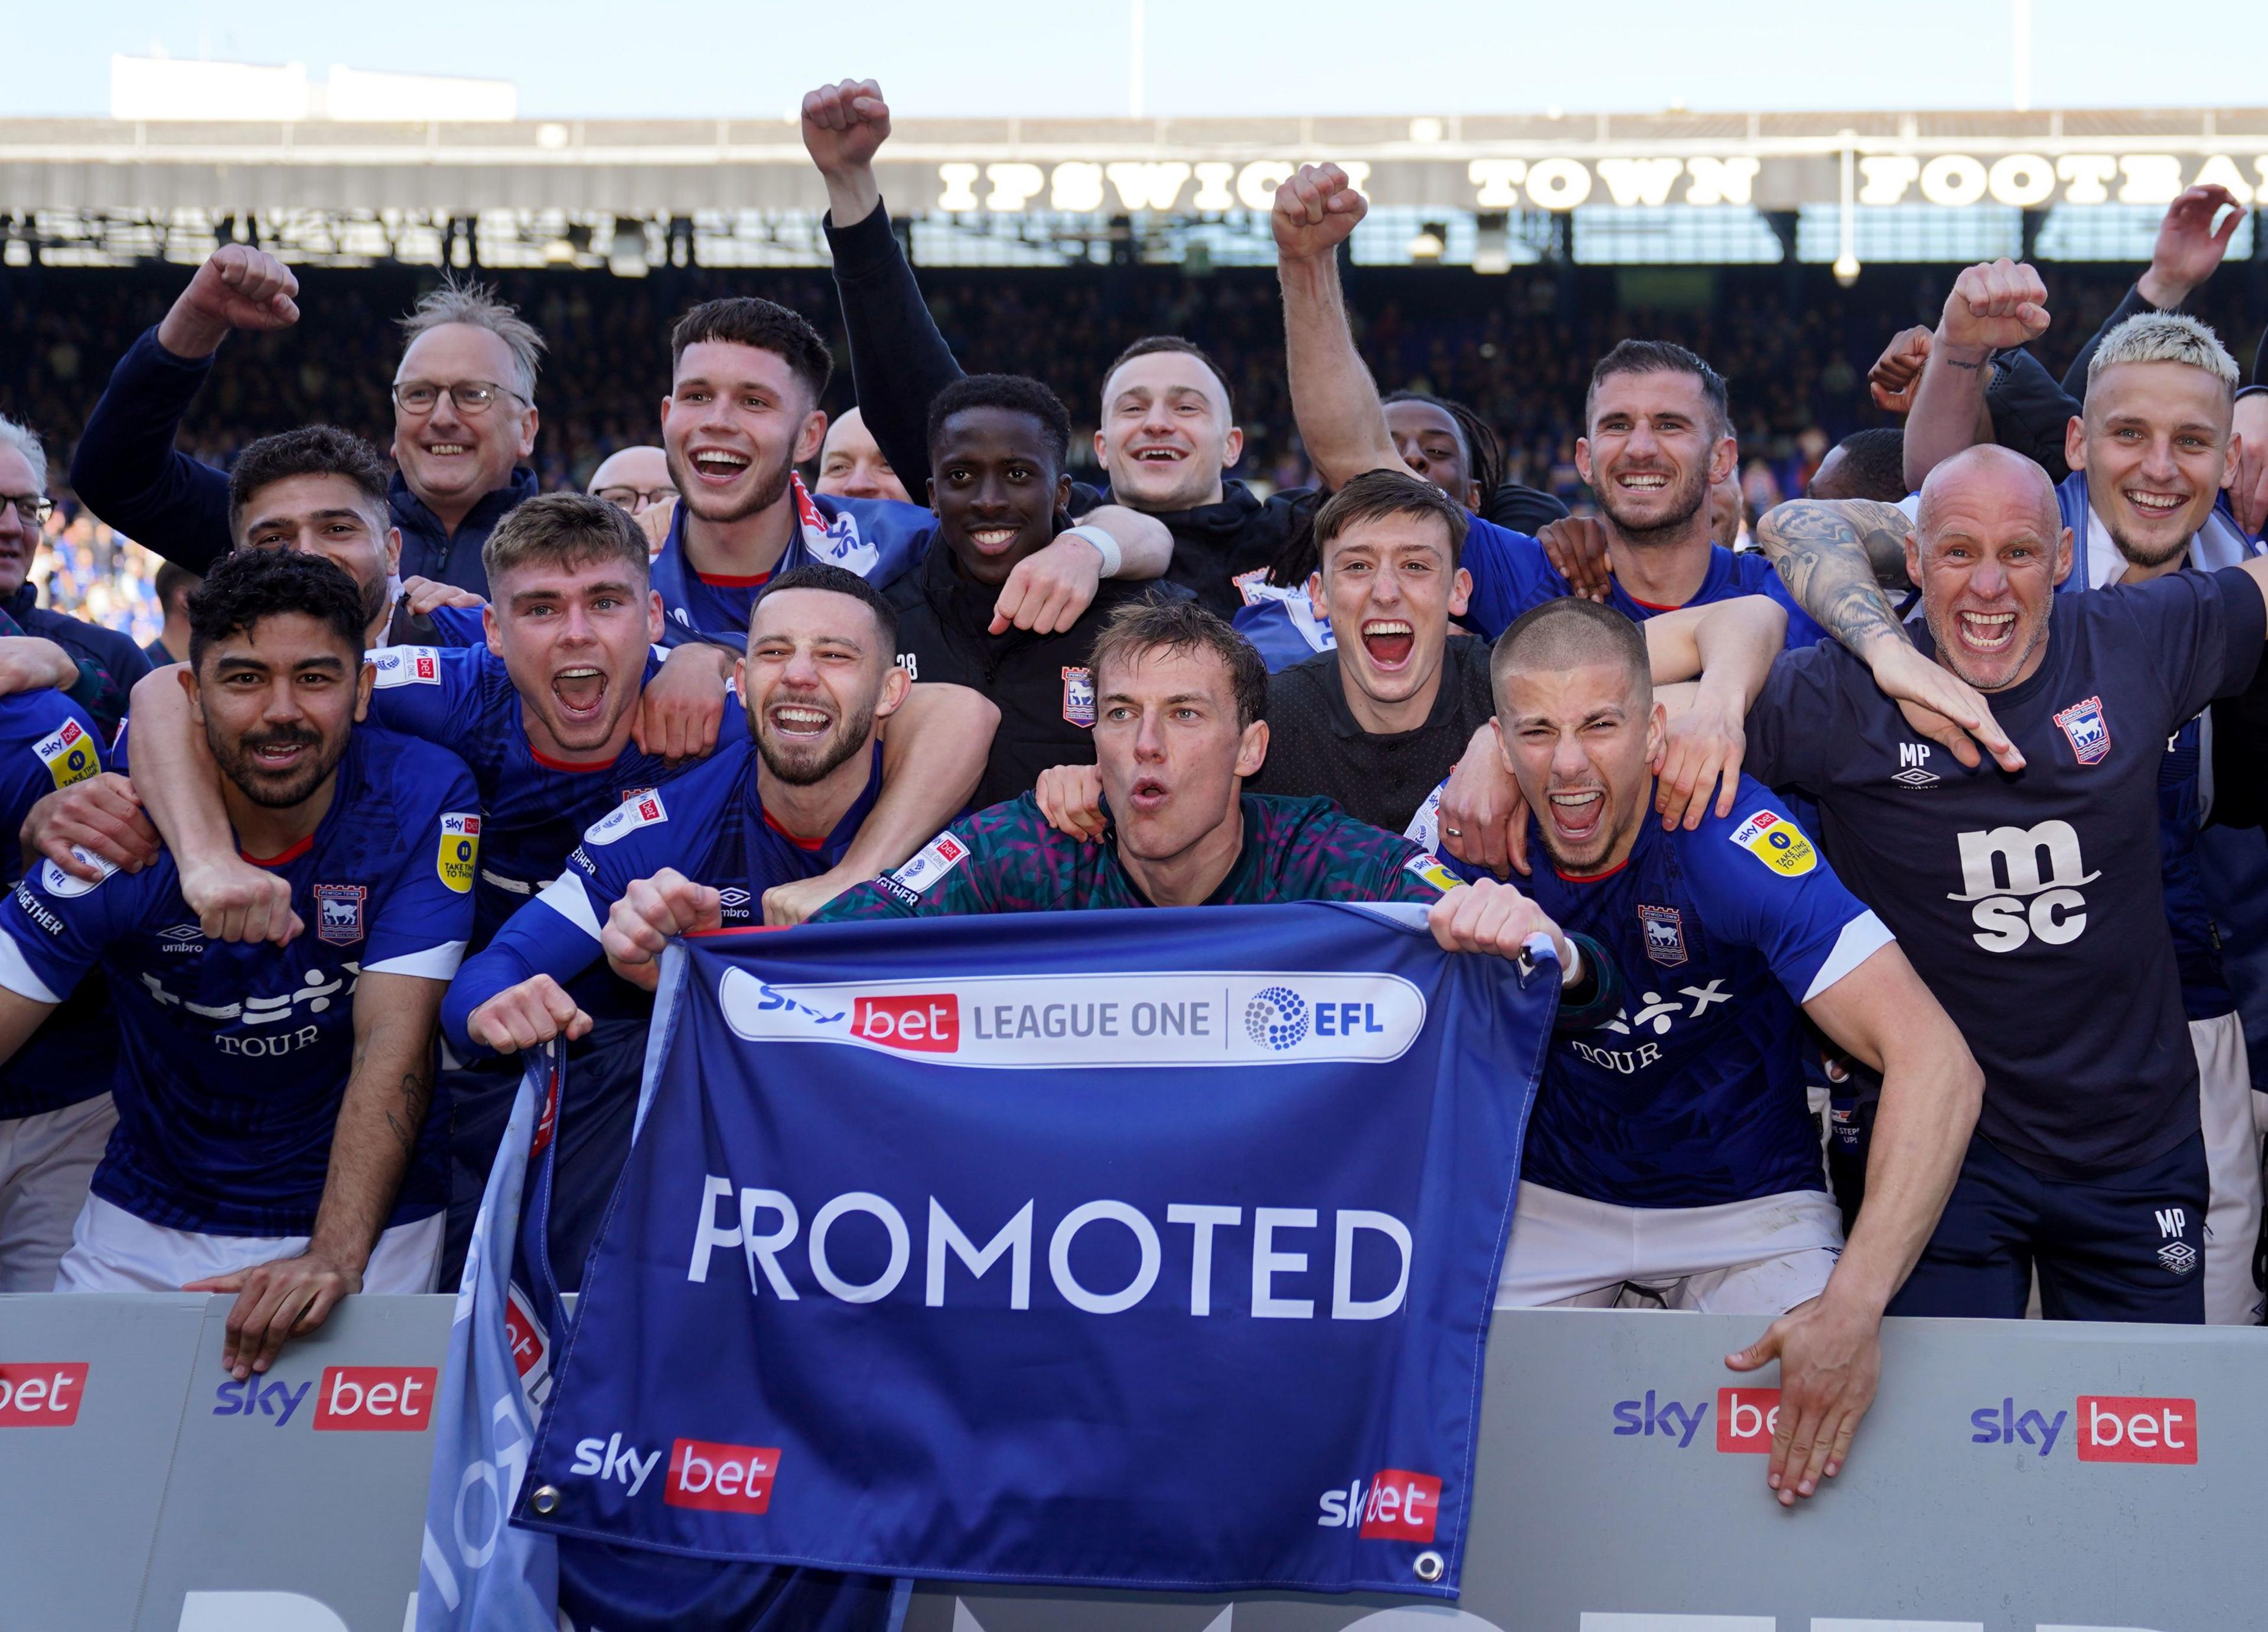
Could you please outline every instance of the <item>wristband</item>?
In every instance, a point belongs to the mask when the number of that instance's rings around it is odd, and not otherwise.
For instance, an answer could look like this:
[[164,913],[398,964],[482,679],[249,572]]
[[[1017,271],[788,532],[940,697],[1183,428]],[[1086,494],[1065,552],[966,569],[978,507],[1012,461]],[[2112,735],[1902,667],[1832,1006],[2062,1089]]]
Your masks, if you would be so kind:
[[1122,552],[1117,540],[1105,529],[1094,525],[1081,525],[1068,530],[1063,536],[1080,538],[1093,545],[1100,553],[1101,559],[1101,577],[1104,578],[1116,577],[1122,566]]

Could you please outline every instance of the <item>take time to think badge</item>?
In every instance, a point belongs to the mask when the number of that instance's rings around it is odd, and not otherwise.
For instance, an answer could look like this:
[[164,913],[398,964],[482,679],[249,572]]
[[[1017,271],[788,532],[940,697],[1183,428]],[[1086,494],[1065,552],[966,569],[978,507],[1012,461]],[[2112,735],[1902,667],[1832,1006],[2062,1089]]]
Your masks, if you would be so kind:
[[482,818],[475,813],[446,812],[440,817],[441,828],[438,860],[438,878],[447,887],[461,894],[471,891],[475,877]]
[[1814,846],[1790,819],[1767,810],[1760,810],[1745,820],[1730,835],[1731,842],[1750,852],[1779,874],[1792,878],[1806,875],[1815,868],[1817,857]]

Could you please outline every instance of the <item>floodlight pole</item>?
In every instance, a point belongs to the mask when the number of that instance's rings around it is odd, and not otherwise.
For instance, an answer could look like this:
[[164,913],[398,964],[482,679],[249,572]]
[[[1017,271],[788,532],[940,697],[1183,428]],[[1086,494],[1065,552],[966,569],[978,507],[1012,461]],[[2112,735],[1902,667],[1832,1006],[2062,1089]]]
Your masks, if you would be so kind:
[[2031,102],[2032,0],[2013,0],[2013,105],[2015,111],[2029,111]]
[[1144,117],[1145,11],[1145,0],[1130,0],[1130,47],[1129,55],[1129,94],[1130,116],[1137,119]]

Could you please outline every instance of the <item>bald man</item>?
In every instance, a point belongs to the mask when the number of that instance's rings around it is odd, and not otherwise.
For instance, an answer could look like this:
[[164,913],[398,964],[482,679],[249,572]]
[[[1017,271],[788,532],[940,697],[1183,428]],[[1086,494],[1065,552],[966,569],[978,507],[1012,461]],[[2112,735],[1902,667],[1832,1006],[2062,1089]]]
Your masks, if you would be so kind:
[[676,489],[667,469],[666,451],[659,446],[640,445],[622,447],[604,459],[593,474],[587,490],[591,495],[614,504],[635,516],[652,506],[675,500]]
[[887,499],[902,503],[909,502],[907,491],[869,430],[856,406],[831,423],[821,445],[815,491],[841,497]]
[[[2246,686],[2262,654],[2267,562],[2074,594],[2054,592],[2071,568],[2073,541],[2045,473],[2021,455],[1990,445],[1968,450],[1931,473],[1912,524],[1896,507],[1862,501],[1793,501],[1769,512],[1758,532],[1799,602],[1837,638],[1781,659],[1748,719],[1750,775],[1820,803],[1825,854],[1839,876],[1884,919],[1968,1041],[1986,1077],[1984,1108],[1951,1202],[1891,1313],[2021,1317],[2035,1269],[2049,1318],[2194,1322],[2205,1318],[2203,1254],[2251,1252],[2252,1243],[2206,1239],[2208,1180],[2198,1084],[2161,882],[2157,785],[2167,739],[2210,701]],[[1983,695],[2006,739],[1990,764],[1934,719],[1903,717],[1868,671],[1912,662],[1916,650]],[[1876,563],[1896,554],[1921,591],[1920,629],[1901,626],[1877,585]]]

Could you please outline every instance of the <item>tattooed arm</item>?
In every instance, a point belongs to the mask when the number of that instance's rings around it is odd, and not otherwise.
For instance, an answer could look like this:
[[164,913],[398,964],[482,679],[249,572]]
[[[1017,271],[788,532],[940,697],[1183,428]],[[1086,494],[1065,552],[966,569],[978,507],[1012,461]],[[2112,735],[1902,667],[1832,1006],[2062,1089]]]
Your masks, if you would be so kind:
[[314,1331],[342,1297],[361,1290],[364,1270],[391,1211],[431,1104],[433,1076],[433,1038],[445,981],[407,975],[364,973],[354,993],[355,1049],[350,1073],[336,1121],[327,1178],[312,1235],[304,1252],[236,1273],[192,1283],[183,1290],[238,1293],[226,1321],[224,1366],[239,1378],[267,1371],[288,1338]]
[[1795,500],[1776,506],[1760,519],[1756,533],[1793,599],[1873,672],[1876,684],[1899,704],[1915,730],[1948,747],[1964,766],[1980,763],[1974,737],[2005,770],[2019,770],[2024,760],[1993,720],[1985,699],[1936,662],[1919,654],[1906,634],[1879,582],[1894,560],[1900,580],[1905,577],[1905,546],[1912,526],[1899,507],[1870,501]]

